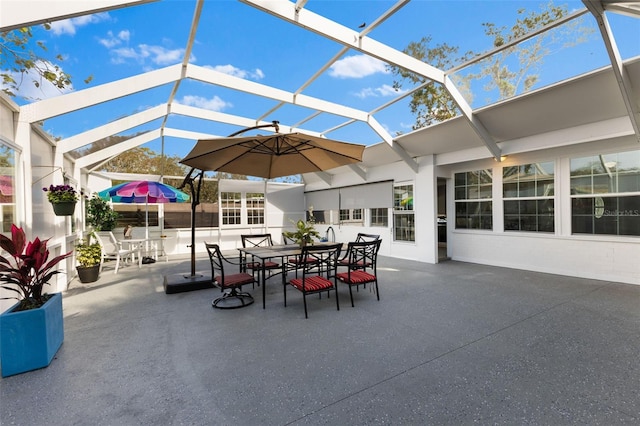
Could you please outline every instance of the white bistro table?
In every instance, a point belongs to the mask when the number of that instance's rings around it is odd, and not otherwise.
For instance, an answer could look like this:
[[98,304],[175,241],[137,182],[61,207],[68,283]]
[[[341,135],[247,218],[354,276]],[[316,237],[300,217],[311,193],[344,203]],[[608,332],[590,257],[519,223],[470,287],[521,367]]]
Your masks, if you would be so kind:
[[149,238],[134,238],[121,240],[122,243],[130,244],[130,247],[139,248],[139,253],[144,253],[140,256],[147,256],[152,258],[157,261],[160,255],[165,257],[165,262],[168,262],[168,256],[165,250],[164,243],[170,237],[151,237]]

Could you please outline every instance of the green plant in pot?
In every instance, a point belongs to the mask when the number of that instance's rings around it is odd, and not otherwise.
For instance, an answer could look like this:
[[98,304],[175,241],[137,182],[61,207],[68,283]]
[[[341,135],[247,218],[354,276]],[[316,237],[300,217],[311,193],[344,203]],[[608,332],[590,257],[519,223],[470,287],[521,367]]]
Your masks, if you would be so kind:
[[102,250],[101,245],[96,241],[91,243],[91,235],[85,240],[81,240],[75,247],[77,267],[76,268],[80,282],[85,283],[89,283],[97,281],[99,277],[100,267],[102,255]]
[[112,231],[116,226],[119,215],[111,207],[108,202],[95,195],[87,201],[87,222],[97,231]]
[[286,237],[292,239],[298,244],[302,247],[311,242],[313,237],[318,238],[321,236],[314,226],[316,224],[312,221],[306,222],[302,220],[298,220],[295,224],[295,231],[285,231],[284,234]]
[[44,288],[55,275],[61,272],[57,268],[58,263],[70,256],[71,252],[49,259],[48,240],[35,239],[28,243],[23,229],[12,224],[11,238],[0,234],[0,246],[9,256],[0,256],[0,287],[13,296],[2,299],[17,299],[18,303],[0,315],[0,369],[3,377],[45,367],[49,364],[62,343],[63,337],[62,297],[60,293],[48,294],[44,292]]

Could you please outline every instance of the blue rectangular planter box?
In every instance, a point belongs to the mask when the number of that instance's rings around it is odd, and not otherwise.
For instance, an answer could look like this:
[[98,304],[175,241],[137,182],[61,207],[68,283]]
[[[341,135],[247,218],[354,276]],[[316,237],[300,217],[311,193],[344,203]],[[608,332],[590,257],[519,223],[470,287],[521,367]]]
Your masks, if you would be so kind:
[[62,303],[62,293],[56,293],[41,308],[12,313],[17,304],[0,315],[0,368],[2,377],[5,377],[45,367],[49,365],[62,343],[64,338]]

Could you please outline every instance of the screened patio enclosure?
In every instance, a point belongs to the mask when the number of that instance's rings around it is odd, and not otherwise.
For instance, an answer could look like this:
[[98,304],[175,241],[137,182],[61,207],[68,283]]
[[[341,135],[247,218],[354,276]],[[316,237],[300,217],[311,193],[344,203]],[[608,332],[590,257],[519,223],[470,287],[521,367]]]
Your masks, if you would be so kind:
[[[451,259],[640,284],[637,220],[638,208],[640,61],[640,11],[639,2],[594,1],[572,2],[566,17],[498,46],[479,37],[466,37],[459,48],[482,53],[445,70],[402,53],[405,46],[427,34],[426,23],[448,15],[451,28],[434,35],[435,41],[445,41],[469,25],[465,10],[454,2],[384,1],[364,5],[358,2],[296,1],[150,1],[38,2],[10,0],[0,3],[1,31],[50,22],[57,28],[74,28],[82,38],[81,21],[103,26],[102,35],[137,29],[130,50],[94,51],[89,86],[74,80],[74,90],[31,101],[0,95],[0,143],[3,159],[2,220],[5,233],[12,222],[24,226],[30,236],[51,237],[57,251],[69,251],[86,229],[82,203],[75,217],[55,217],[41,187],[68,182],[89,195],[109,186],[114,175],[104,174],[104,163],[135,147],[151,147],[165,154],[191,148],[197,140],[227,135],[237,130],[278,119],[282,132],[300,132],[367,145],[362,163],[302,176],[302,185],[257,181],[230,182],[217,207],[219,226],[199,229],[199,240],[212,239],[232,246],[236,232],[269,228],[276,236],[294,218],[322,212],[321,234],[330,226],[339,240],[347,241],[360,231],[383,235],[382,255],[436,263],[443,248]],[[589,42],[568,45],[562,54],[548,56],[538,71],[542,83],[502,99],[484,91],[482,79],[463,86],[460,79],[478,73],[483,61],[510,54],[513,47],[530,47],[546,34],[569,34],[577,27],[586,31]],[[456,106],[455,117],[412,130],[411,95],[430,83],[442,88]],[[130,63],[107,73],[107,65],[123,60],[127,51],[142,61],[159,29],[147,30],[139,18],[146,15],[171,17],[171,45],[179,47],[161,61]],[[223,56],[223,46],[233,45],[237,53],[251,45],[230,33],[209,31],[242,18],[252,23],[245,35],[255,42],[253,54]],[[157,231],[174,233],[173,256],[188,252],[180,237],[183,227],[164,226],[163,218],[171,216],[159,206]],[[395,78],[388,67],[406,70],[421,78],[398,91],[390,90]],[[489,2],[473,2],[478,19],[493,22]],[[439,247],[438,220],[446,220],[446,247]],[[354,63],[367,65],[373,74],[348,75]],[[298,60],[312,42],[319,43],[312,60]],[[208,101],[234,99],[225,111]],[[59,288],[64,288],[74,275],[60,276]],[[270,52],[270,60],[256,61],[261,50]],[[86,58],[86,51],[70,51],[74,58]],[[181,178],[160,173],[154,179]],[[533,2],[523,2],[522,7],[534,9]],[[73,272],[72,259],[65,268]]]

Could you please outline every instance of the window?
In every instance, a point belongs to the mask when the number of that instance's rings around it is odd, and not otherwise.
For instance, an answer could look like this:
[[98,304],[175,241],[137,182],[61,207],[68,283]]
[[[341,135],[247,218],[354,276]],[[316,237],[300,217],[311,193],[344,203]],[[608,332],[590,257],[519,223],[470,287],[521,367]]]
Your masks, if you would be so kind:
[[488,169],[455,174],[455,208],[456,212],[455,225],[456,229],[477,229],[492,230],[492,171]]
[[413,184],[407,185],[394,185],[394,239],[397,241],[415,241],[415,226],[413,206]]
[[221,202],[222,224],[225,225],[241,225],[241,192],[221,192]]
[[375,227],[388,227],[388,208],[370,208],[371,221],[370,226]]
[[246,193],[247,215],[247,223],[250,225],[255,225],[264,224],[264,193]]
[[546,162],[507,167],[503,167],[504,230],[509,231],[554,232],[554,162]]
[[571,159],[572,233],[577,234],[624,235],[640,236],[640,150],[619,153]]
[[319,211],[308,211],[307,214],[307,221],[311,221],[317,224],[325,224],[329,223],[329,215],[330,217],[328,210],[326,213],[323,209]]
[[347,209],[340,209],[339,216],[340,222],[349,221],[350,217],[349,210]]
[[352,214],[352,219],[355,221],[362,221],[362,209],[353,209]]
[[17,222],[15,215],[15,200],[14,196],[15,188],[15,167],[16,151],[12,148],[0,143],[0,219],[3,233],[10,233],[12,224]]

